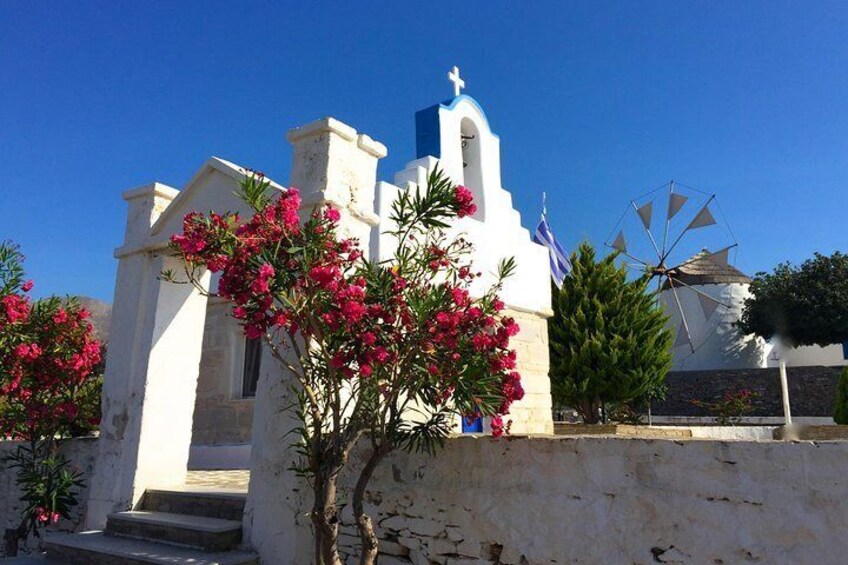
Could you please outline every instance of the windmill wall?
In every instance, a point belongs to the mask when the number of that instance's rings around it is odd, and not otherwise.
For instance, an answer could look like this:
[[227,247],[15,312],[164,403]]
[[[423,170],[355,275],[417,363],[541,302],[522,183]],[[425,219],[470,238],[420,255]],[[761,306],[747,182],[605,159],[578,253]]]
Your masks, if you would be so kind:
[[[670,317],[669,325],[676,333],[673,350],[673,371],[681,371],[760,368],[765,366],[766,344],[761,338],[741,335],[734,325],[740,318],[745,298],[750,296],[748,284],[731,283],[698,285],[697,290],[709,295],[726,307],[701,296],[693,289],[685,287],[675,289],[680,302],[679,308],[671,290],[664,290],[661,294],[661,301]],[[683,316],[688,324],[691,341],[686,337],[683,327]]]

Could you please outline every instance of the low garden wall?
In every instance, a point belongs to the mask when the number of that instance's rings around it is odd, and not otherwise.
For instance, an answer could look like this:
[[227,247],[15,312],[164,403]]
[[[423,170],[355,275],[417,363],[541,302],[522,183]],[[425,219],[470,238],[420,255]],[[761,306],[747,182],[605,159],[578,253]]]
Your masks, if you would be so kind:
[[[468,436],[449,440],[439,458],[397,453],[387,459],[374,476],[369,494],[369,511],[377,520],[385,554],[380,565],[447,563],[549,564],[556,563],[838,563],[848,547],[844,531],[848,521],[848,472],[848,442],[711,441],[628,438],[558,437],[494,439]],[[358,544],[349,508],[343,510],[342,546],[349,552]],[[353,480],[345,478],[348,490]]]
[[[518,437],[496,440],[489,437],[466,436],[450,439],[438,458],[398,453],[391,455],[376,472],[368,494],[368,512],[375,517],[382,542],[381,565],[490,563],[525,565],[561,563],[792,563],[836,563],[848,547],[844,532],[848,519],[848,472],[848,441],[811,442],[686,440],[606,437]],[[279,465],[272,476],[259,477],[277,496],[299,504],[274,504],[275,522],[286,523],[284,513],[304,514],[304,500],[292,492],[292,474]],[[0,468],[0,525],[4,528],[17,525],[20,502],[13,469]],[[97,453],[95,439],[81,439],[68,441],[63,448],[73,463],[89,476]],[[308,563],[308,542],[303,555],[293,555],[291,547],[267,538],[256,545],[273,558],[270,563]],[[357,543],[349,507],[342,508],[342,546],[351,553]],[[60,524],[60,529],[77,529],[85,512],[85,491],[74,520]],[[0,442],[0,457],[5,456],[15,444]],[[345,476],[342,481],[349,495],[353,477]],[[287,537],[286,528],[274,528],[281,540]],[[298,520],[308,538],[308,520]]]
[[[5,460],[18,444],[10,441],[0,441],[0,539],[7,528],[15,528],[20,524],[22,507],[20,500],[21,493],[16,483],[17,469],[9,468]],[[60,449],[69,460],[72,466],[82,471],[87,481],[92,476],[94,464],[97,456],[97,438],[81,438],[64,441]],[[75,531],[81,528],[85,521],[86,502],[88,497],[88,483],[85,488],[79,495],[80,505],[76,507],[71,521],[63,520],[52,528],[62,531]],[[0,542],[0,557],[4,557],[5,546]]]

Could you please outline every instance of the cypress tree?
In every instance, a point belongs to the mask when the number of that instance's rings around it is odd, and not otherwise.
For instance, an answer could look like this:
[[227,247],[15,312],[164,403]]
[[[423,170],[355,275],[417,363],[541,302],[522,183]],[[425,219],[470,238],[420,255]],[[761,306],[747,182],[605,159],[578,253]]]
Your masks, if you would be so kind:
[[586,241],[572,256],[573,272],[565,279],[561,290],[554,287],[553,316],[549,321],[552,393],[556,404],[574,407],[586,423],[598,423],[600,407],[605,404],[628,402],[645,397],[662,386],[671,365],[672,330],[667,327],[667,317],[653,295],[647,292],[648,278],[644,277],[634,281],[627,281],[626,266],[617,266],[615,253],[598,261],[593,247]]

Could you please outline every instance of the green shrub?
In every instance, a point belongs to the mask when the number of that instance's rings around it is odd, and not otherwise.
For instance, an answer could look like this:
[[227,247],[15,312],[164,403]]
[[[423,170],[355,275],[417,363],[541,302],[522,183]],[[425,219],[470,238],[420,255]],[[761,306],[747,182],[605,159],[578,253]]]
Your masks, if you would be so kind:
[[598,260],[594,248],[588,243],[583,243],[571,258],[573,270],[564,280],[561,289],[553,289],[553,317],[548,320],[550,343],[552,395],[556,405],[575,407],[585,423],[598,424],[602,406],[636,403],[640,405],[661,396],[666,375],[671,366],[671,348],[673,333],[667,326],[667,317],[647,288],[648,278],[628,281],[626,267],[617,265],[617,254]]

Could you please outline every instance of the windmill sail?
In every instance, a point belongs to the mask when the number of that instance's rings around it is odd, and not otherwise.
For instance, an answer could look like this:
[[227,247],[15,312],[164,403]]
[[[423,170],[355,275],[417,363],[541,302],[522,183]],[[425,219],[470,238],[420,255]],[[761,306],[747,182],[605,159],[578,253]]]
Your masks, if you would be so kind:
[[687,231],[716,224],[716,221],[708,207],[708,202],[701,210],[690,223],[684,231]]
[[691,340],[688,331],[684,322],[681,323],[678,329],[676,339],[674,343],[673,347],[676,347],[684,345],[691,345]]
[[681,209],[688,199],[686,196],[674,193],[671,193],[669,199],[668,211],[667,218],[670,221]]
[[627,246],[623,231],[619,231],[618,235],[612,245],[612,247],[622,253],[627,253]]
[[652,206],[653,202],[648,202],[648,203],[636,209],[636,211],[640,218],[646,230],[650,230],[650,228],[652,217]]
[[701,293],[697,293],[698,298],[702,309],[705,316],[706,320],[709,320],[718,307],[719,303],[718,301],[709,297],[705,296]]
[[722,267],[729,267],[729,250],[734,246],[729,246],[717,251],[712,253],[707,256],[707,259],[716,264]]

